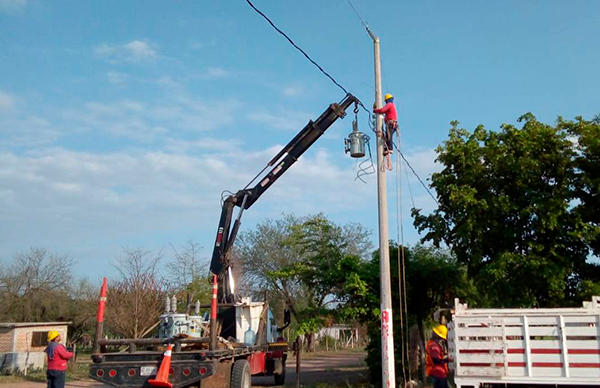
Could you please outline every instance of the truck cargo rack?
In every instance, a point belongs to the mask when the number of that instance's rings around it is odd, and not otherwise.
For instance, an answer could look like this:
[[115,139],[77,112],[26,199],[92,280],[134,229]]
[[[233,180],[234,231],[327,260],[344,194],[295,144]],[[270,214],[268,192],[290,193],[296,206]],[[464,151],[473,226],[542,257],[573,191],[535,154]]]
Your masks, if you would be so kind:
[[596,296],[579,308],[501,309],[471,309],[455,300],[455,309],[452,320],[449,324],[448,344],[450,353],[455,360],[449,365],[454,372],[456,388],[476,387],[492,385],[505,386],[515,385],[590,386],[600,387],[600,297]]

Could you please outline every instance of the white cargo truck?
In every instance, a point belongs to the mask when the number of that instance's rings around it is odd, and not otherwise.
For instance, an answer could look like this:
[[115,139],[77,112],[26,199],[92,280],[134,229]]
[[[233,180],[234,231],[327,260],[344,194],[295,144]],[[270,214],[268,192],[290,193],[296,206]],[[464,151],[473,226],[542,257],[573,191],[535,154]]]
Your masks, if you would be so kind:
[[457,388],[499,386],[497,387],[550,386],[556,387],[571,386],[600,387],[600,297],[596,296],[589,302],[584,302],[582,308],[508,309],[469,309],[467,305],[455,300],[455,308],[452,320],[448,325],[449,330],[448,339],[449,353],[454,359],[449,368],[454,371],[454,377]]

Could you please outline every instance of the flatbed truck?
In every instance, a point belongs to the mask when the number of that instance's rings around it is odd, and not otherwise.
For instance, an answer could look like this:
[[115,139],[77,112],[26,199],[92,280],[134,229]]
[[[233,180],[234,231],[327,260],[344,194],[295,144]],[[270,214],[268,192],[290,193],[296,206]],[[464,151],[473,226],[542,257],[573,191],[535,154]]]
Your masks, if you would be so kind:
[[[340,103],[333,103],[314,121],[310,121],[267,165],[245,188],[227,197],[223,202],[210,268],[213,279],[213,295],[210,318],[177,314],[168,308],[160,319],[161,328],[159,338],[119,339],[103,339],[104,308],[106,301],[106,283],[101,292],[92,360],[89,377],[118,388],[143,388],[155,386],[165,386],[175,388],[198,387],[213,387],[250,388],[251,376],[272,375],[277,386],[285,382],[285,367],[288,345],[282,334],[290,319],[289,312],[285,313],[284,326],[278,328],[266,301],[257,303],[236,294],[229,256],[239,229],[243,212],[254,204],[263,193],[296,162],[301,155],[339,118],[345,117],[347,109],[354,104],[355,114],[358,110],[359,99],[348,93]],[[165,358],[163,352],[167,345],[172,345],[168,380],[158,385],[154,382],[158,369]],[[233,213],[236,206],[240,209],[234,222]],[[127,351],[117,351],[124,346]],[[256,186],[249,186],[258,179]],[[260,177],[269,168],[269,172]]]

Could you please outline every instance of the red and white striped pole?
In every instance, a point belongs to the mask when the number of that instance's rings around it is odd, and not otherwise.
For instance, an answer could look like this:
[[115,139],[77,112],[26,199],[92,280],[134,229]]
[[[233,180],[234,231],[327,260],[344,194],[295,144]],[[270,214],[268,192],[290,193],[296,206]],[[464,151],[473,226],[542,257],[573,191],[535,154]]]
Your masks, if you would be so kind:
[[212,296],[211,305],[210,328],[210,350],[217,350],[217,332],[216,334],[217,328],[217,298],[218,288],[217,275],[213,275],[213,281]]
[[97,314],[97,322],[95,335],[94,340],[93,353],[99,353],[100,350],[99,341],[101,339],[103,332],[103,328],[105,309],[107,298],[107,278],[104,276],[102,286],[100,292]]

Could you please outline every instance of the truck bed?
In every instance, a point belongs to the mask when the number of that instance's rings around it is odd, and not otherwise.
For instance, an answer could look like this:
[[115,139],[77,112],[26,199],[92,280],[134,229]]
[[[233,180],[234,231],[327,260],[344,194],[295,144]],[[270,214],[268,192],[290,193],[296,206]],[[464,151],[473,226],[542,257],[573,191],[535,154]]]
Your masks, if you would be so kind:
[[584,386],[600,386],[600,298],[595,296],[592,302],[586,302],[583,308],[559,309],[468,309],[466,305],[457,304],[453,319],[449,326],[448,344],[450,353],[455,360],[449,365],[454,372],[457,388],[478,387],[484,384],[496,384],[504,386],[508,384]]
[[[96,354],[92,356],[93,363],[90,367],[90,378],[117,387],[128,388],[148,387],[147,380],[154,377],[163,357],[163,351],[135,351],[133,352],[115,352]],[[259,346],[243,346],[232,349],[222,349],[214,351],[206,350],[173,351],[172,355],[169,379],[174,388],[184,387],[202,380],[219,374],[219,365],[225,363],[230,365],[236,358],[249,358],[257,354],[264,354],[269,348],[268,344]]]

